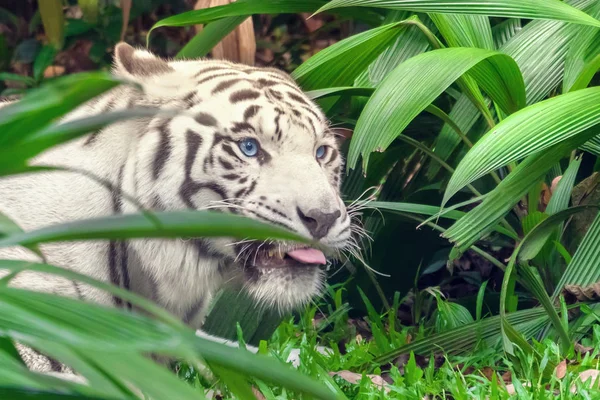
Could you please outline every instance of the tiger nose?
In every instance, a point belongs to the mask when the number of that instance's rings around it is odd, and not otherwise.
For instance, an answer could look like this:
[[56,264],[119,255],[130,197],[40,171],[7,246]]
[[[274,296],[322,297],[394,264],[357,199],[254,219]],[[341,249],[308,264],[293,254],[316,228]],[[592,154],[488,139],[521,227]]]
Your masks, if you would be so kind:
[[301,220],[312,236],[316,239],[320,239],[327,235],[330,229],[341,214],[340,210],[330,213],[325,213],[318,209],[312,209],[305,213],[299,208],[297,208],[297,212]]

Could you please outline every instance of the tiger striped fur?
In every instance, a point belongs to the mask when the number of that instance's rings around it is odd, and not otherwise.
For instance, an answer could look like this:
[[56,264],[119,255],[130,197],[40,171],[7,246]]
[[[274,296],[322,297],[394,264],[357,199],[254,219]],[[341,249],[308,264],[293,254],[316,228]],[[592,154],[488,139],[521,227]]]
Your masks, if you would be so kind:
[[[120,122],[43,153],[32,164],[58,166],[87,172],[111,184],[112,191],[81,172],[45,172],[0,179],[0,212],[10,217],[26,230],[73,220],[139,211],[139,205],[149,210],[213,209],[240,214],[281,226],[314,239],[331,249],[343,249],[351,245],[352,220],[339,194],[342,161],[336,139],[320,109],[304,94],[289,76],[275,69],[251,67],[224,61],[206,60],[168,61],[121,42],[116,49],[114,74],[139,84],[144,89],[122,85],[76,109],[63,121],[139,106],[150,106],[184,111],[173,117],[157,116]],[[153,300],[195,328],[200,327],[212,296],[226,283],[237,282],[262,303],[286,311],[307,302],[322,290],[324,275],[321,269],[313,265],[274,267],[254,265],[258,254],[267,259],[275,252],[280,255],[292,249],[287,243],[258,243],[221,238],[181,240],[152,239],[121,241],[100,241],[44,244],[40,247],[49,262],[126,288]],[[131,307],[119,299],[86,285],[56,277],[24,272],[12,281],[16,286],[81,298],[110,306]],[[64,367],[36,353],[30,351],[23,356],[32,369],[40,371],[57,371]],[[0,259],[20,259],[37,260],[36,256],[21,248],[0,249]],[[249,138],[258,143],[258,151],[252,158],[241,151],[240,144]]]

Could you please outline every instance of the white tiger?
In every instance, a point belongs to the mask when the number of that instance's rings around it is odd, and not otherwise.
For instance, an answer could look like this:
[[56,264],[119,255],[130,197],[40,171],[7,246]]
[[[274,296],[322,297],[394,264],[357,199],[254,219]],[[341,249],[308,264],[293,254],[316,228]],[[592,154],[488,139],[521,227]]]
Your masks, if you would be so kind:
[[[32,164],[58,166],[87,171],[112,184],[112,191],[91,178],[75,172],[46,172],[0,179],[0,211],[26,230],[73,220],[139,211],[138,206],[127,200],[133,198],[145,209],[161,211],[167,210],[217,208],[279,225],[318,241],[328,248],[343,249],[351,243],[351,219],[339,194],[341,159],[334,134],[329,128],[322,112],[298,87],[290,77],[275,69],[250,67],[223,61],[206,60],[167,61],[121,42],[116,48],[114,74],[138,83],[144,91],[124,84],[80,107],[66,117],[65,121],[135,106],[147,106],[185,110],[184,114],[173,117],[157,116],[121,122],[45,152],[34,160]],[[195,328],[200,327],[212,296],[228,281],[237,281],[260,302],[286,311],[305,303],[321,292],[325,275],[318,266],[327,262],[322,250],[281,243],[236,242],[232,239],[222,239],[101,241],[45,244],[40,247],[49,262],[126,288],[153,300]],[[16,286],[77,297],[108,305],[130,306],[104,292],[73,281],[23,272],[13,281]],[[64,367],[40,355],[28,353],[23,356],[31,368],[40,371],[57,371]],[[37,259],[29,252],[20,248],[0,249],[0,259]]]

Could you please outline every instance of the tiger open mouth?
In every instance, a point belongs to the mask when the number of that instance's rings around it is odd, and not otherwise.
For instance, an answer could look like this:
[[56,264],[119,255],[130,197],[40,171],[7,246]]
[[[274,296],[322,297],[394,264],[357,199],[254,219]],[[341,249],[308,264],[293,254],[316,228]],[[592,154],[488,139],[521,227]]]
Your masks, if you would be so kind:
[[243,251],[244,255],[241,258],[246,268],[272,269],[279,268],[314,267],[324,266],[328,263],[326,257],[322,250],[300,245],[268,244],[255,244]]

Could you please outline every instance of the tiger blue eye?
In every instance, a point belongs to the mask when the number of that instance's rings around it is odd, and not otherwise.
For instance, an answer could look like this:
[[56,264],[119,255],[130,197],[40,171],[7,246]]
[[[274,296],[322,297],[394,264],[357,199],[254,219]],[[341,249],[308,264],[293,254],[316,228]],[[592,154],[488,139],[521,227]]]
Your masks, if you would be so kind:
[[326,150],[325,146],[320,146],[316,151],[316,155],[317,159],[320,159],[324,157],[325,155],[325,150]]
[[251,138],[246,138],[248,139],[244,139],[240,142],[239,143],[239,147],[242,152],[245,155],[249,157],[253,157],[257,155],[258,153],[259,146],[257,141],[256,140]]

